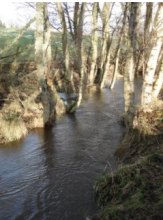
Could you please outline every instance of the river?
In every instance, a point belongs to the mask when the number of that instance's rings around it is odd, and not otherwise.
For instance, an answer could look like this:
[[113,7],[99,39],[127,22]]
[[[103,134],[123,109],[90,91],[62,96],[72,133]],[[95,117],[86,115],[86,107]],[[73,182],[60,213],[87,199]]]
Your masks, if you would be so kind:
[[122,137],[123,133],[123,128],[119,121],[119,117],[122,112],[124,107],[123,92],[123,80],[119,79],[116,83],[114,93],[107,88],[102,91],[93,91],[86,95],[81,105],[74,115],[72,114],[56,119],[53,128],[37,129],[29,133],[27,137],[19,141],[0,146],[0,220],[83,220],[92,215],[98,210],[93,200],[93,186],[97,177],[104,172],[111,172],[117,168],[117,162],[114,156],[114,152]]

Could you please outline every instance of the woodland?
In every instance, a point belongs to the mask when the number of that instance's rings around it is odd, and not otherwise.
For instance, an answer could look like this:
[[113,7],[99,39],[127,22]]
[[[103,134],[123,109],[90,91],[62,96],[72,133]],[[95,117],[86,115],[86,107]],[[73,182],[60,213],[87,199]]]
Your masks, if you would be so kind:
[[[0,27],[1,34],[0,53],[0,144],[12,142],[24,138],[35,128],[47,128],[53,126],[57,117],[62,117],[66,114],[75,115],[82,105],[84,93],[94,90],[101,91],[107,88],[108,92],[114,92],[117,81],[120,77],[123,81],[124,112],[119,118],[120,123],[125,127],[123,137],[114,154],[120,164],[115,172],[101,175],[93,186],[95,200],[99,207],[98,213],[89,219],[96,220],[117,220],[138,219],[159,220],[163,219],[163,188],[162,184],[163,178],[163,3],[145,2],[125,2],[121,3],[107,2],[75,2],[71,3],[51,2],[38,2],[36,3],[22,3],[22,7],[33,11],[35,15],[21,29],[16,27],[8,28],[1,22]],[[141,80],[139,101],[135,101],[135,83],[137,79]],[[61,97],[59,93],[65,93],[68,98]]]

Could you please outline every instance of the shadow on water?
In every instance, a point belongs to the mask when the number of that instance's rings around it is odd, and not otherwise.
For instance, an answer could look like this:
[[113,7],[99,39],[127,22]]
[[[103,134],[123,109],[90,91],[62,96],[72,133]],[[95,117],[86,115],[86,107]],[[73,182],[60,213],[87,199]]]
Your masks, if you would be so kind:
[[3,146],[0,149],[0,203],[1,207],[0,220],[49,220],[53,219],[58,220],[83,220],[92,215],[96,212],[97,208],[93,201],[93,185],[97,177],[104,172],[110,172],[118,167],[114,155],[115,149],[122,137],[123,129],[119,122],[119,118],[115,106],[121,113],[123,108],[123,83],[120,79],[116,85],[116,91],[114,94],[114,104],[112,94],[107,88],[101,92],[97,91],[91,92],[84,99],[84,101],[75,114],[69,114],[64,117],[57,118],[53,128],[37,129],[29,134],[22,142],[17,142],[18,144],[11,144],[7,147]]

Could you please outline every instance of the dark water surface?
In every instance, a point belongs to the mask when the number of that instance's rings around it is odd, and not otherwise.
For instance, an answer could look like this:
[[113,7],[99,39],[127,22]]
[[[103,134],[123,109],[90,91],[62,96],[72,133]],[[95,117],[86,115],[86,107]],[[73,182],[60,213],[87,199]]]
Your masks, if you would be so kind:
[[110,172],[117,168],[117,162],[113,155],[116,148],[122,137],[123,129],[119,122],[119,115],[123,110],[123,83],[120,79],[116,84],[115,92],[112,94],[108,88],[100,92],[94,91],[87,96],[75,115],[67,115],[61,118],[57,119],[53,128],[43,129],[39,129],[30,133],[26,138],[20,141],[5,145],[0,147],[0,220],[83,220],[95,213],[97,208],[93,201],[93,185],[97,177],[104,172]]

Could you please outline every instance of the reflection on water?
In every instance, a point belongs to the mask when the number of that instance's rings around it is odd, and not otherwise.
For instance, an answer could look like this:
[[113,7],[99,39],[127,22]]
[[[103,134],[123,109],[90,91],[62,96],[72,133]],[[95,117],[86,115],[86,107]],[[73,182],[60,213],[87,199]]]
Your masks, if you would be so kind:
[[123,130],[118,120],[119,113],[123,112],[123,83],[120,79],[116,85],[116,92],[112,93],[107,89],[101,92],[95,91],[86,96],[83,103],[74,115],[72,114],[57,119],[53,128],[37,129],[29,134],[26,138],[20,141],[1,146],[0,151],[0,220],[79,220],[83,220],[94,213],[97,208],[93,202],[93,197],[92,188],[96,178],[104,171],[109,172],[117,168],[117,164],[113,155],[116,147],[121,139]]

